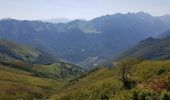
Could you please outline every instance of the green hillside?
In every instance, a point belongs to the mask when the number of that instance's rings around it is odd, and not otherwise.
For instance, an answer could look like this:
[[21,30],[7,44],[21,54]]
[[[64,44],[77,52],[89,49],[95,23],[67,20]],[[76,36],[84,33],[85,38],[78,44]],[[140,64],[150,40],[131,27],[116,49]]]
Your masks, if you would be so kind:
[[76,65],[71,64],[63,62],[60,62],[47,65],[33,64],[28,63],[21,61],[12,60],[8,60],[6,61],[0,61],[1,65],[8,66],[8,67],[24,71],[33,73],[33,75],[39,77],[43,77],[53,79],[70,80],[74,78],[79,76],[85,72],[82,68]]
[[[56,94],[56,95],[52,96],[50,100],[169,100],[170,96],[170,66],[170,62],[169,60],[165,61],[143,61],[132,59],[128,59],[130,60],[125,60],[118,63],[117,66],[111,69],[105,67],[101,68],[99,68],[90,72],[85,76],[82,76],[82,78],[76,80],[72,83],[71,83],[66,87]],[[123,82],[121,79],[122,69],[123,66],[125,66],[128,85],[126,86],[130,86],[128,88],[124,87]]]
[[33,67],[33,71],[34,70],[40,73],[44,73],[49,77],[55,79],[70,80],[74,79],[74,78],[78,77],[83,74],[85,73],[84,69],[83,69],[80,67],[76,65],[66,63],[62,62],[63,63],[56,63],[49,65],[37,65]]
[[54,93],[60,89],[68,83],[68,81],[80,76],[80,75],[84,73],[83,69],[75,65],[70,64],[66,63],[56,63],[49,65],[47,65],[31,64],[20,61],[12,60],[14,61],[9,60],[7,61],[1,61],[0,64],[0,100],[32,100],[33,98],[42,100],[43,99],[47,98]]
[[132,57],[144,59],[157,60],[169,59],[170,57],[170,39],[168,36],[167,38],[157,39],[153,38],[149,38],[143,41],[142,41],[138,44],[132,48],[128,50],[120,56],[119,55],[119,59],[120,59],[128,57]]
[[55,61],[58,61],[58,59],[47,53],[30,47],[29,46],[21,45],[8,41],[4,40],[0,40],[0,58],[1,60],[8,59],[13,59],[11,60],[15,59],[24,61],[30,63],[46,64],[57,62]]
[[32,100],[33,98],[42,100],[44,97],[44,99],[50,96],[50,94],[51,94],[60,89],[66,83],[61,81],[44,78],[36,77],[33,76],[32,73],[16,69],[12,68],[11,68],[7,66],[0,65],[0,100]]
[[61,89],[63,87],[71,80],[82,75],[85,71],[80,67],[79,66],[68,63],[63,62],[54,57],[49,54],[39,50],[23,45],[16,44],[5,40],[0,40],[0,100],[44,100],[48,98],[57,91]]

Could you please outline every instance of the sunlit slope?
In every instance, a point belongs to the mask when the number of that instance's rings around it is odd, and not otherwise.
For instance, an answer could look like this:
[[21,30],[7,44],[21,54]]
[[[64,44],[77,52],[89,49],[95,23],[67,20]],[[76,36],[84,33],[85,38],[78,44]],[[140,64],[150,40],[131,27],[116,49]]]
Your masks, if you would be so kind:
[[142,41],[132,48],[123,53],[119,58],[120,59],[128,57],[132,57],[145,59],[158,60],[169,59],[170,57],[170,39],[168,36],[167,38],[157,39],[153,38],[149,38]]
[[[170,86],[166,84],[170,81],[170,62],[169,60],[167,61],[140,61],[136,64],[132,65],[130,70],[129,72],[130,78],[132,78],[135,83],[135,85],[130,89],[126,89],[122,87],[122,82],[120,81],[119,70],[119,66],[116,67],[112,69],[104,68],[100,68],[93,71],[88,74],[89,75],[84,76],[80,79],[75,80],[74,82],[66,87],[61,91],[55,95],[51,97],[51,100],[95,100],[99,99],[108,100],[108,98],[111,100],[133,100],[133,99],[135,95],[135,91],[137,91],[139,98],[143,97],[140,95],[144,95],[144,98],[152,98],[151,100],[155,97],[160,98],[162,97],[159,95],[163,95],[163,91],[169,91]],[[166,85],[167,87],[165,88],[157,86],[158,83],[163,86]],[[165,83],[160,83],[163,81]],[[159,90],[161,91],[156,91]]]
[[70,80],[75,78],[79,76],[85,72],[82,68],[76,65],[71,64],[63,62],[58,62],[57,64],[57,62],[53,64],[46,65],[34,64],[27,63],[22,61],[12,60],[8,60],[4,61],[0,61],[1,65],[7,66],[11,68],[17,69],[18,70],[28,72],[33,74],[31,75],[38,77],[54,79],[65,80]]
[[1,60],[8,59],[15,59],[20,60],[31,63],[46,64],[57,62],[58,60],[57,58],[47,53],[37,49],[35,49],[31,47],[24,45],[17,44],[6,40],[2,40],[1,38],[0,43],[0,58]]
[[32,75],[33,73],[20,70],[11,68],[11,67],[0,65],[0,100],[32,100],[33,98],[36,99],[40,99],[40,100],[44,99],[48,97],[53,93],[61,88],[66,83],[61,81],[44,78],[36,77]]
[[0,100],[27,100],[40,99],[40,100],[48,98],[51,95],[63,87],[68,81],[73,79],[79,76],[84,73],[84,70],[80,67],[79,66],[68,63],[63,62],[59,60],[55,57],[47,53],[37,49],[27,46],[18,44],[4,40],[0,40]]

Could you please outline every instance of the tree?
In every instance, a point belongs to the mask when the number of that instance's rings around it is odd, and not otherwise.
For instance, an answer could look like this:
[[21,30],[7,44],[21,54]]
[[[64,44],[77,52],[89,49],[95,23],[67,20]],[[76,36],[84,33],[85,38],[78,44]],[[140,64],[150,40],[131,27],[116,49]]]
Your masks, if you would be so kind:
[[135,83],[134,79],[133,81],[132,78],[132,77],[130,73],[130,70],[133,65],[139,63],[140,60],[132,58],[127,58],[129,59],[125,59],[119,62],[118,65],[118,66],[120,70],[119,69],[120,80],[122,81],[123,85],[123,87],[127,89],[131,89],[132,87]]

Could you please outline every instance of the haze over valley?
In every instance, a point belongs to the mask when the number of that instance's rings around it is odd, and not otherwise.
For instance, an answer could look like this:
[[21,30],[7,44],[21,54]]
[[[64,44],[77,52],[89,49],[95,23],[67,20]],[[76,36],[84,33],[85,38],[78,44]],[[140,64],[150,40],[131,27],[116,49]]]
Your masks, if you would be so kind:
[[[59,57],[64,60],[76,64],[78,64],[84,67],[91,67],[97,65],[117,56],[128,48],[139,42],[141,40],[151,36],[156,36],[165,31],[169,29],[170,21],[169,22],[170,17],[165,15],[165,16],[156,17],[142,11],[137,13],[131,13],[123,14],[119,13],[111,15],[101,16],[89,21],[80,20],[76,20],[66,23],[61,23],[57,24],[49,23],[38,21],[18,20],[12,19],[5,19],[0,21],[0,35],[2,39],[10,40],[15,42],[32,46],[36,48],[41,49],[47,52]],[[165,21],[165,17],[168,19]],[[8,29],[10,26],[10,30]]]

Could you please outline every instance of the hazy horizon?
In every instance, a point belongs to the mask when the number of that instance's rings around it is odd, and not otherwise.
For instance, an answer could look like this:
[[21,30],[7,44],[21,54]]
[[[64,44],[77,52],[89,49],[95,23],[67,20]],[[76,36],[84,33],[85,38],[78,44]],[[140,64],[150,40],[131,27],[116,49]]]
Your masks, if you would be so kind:
[[97,17],[109,14],[121,13],[126,14],[124,13],[132,12],[134,13],[142,11],[150,14],[154,16],[159,16],[163,15],[170,14],[170,1],[165,0],[163,3],[161,0],[149,0],[151,1],[145,0],[139,1],[129,0],[123,1],[125,0],[106,0],[108,1],[100,0],[92,0],[94,1],[88,0],[85,1],[81,0],[68,0],[70,1],[64,0],[16,0],[14,1],[0,0],[0,8],[1,15],[0,13],[0,18],[9,18],[25,20],[43,20],[55,18],[59,18],[76,19],[82,18],[88,20]]

